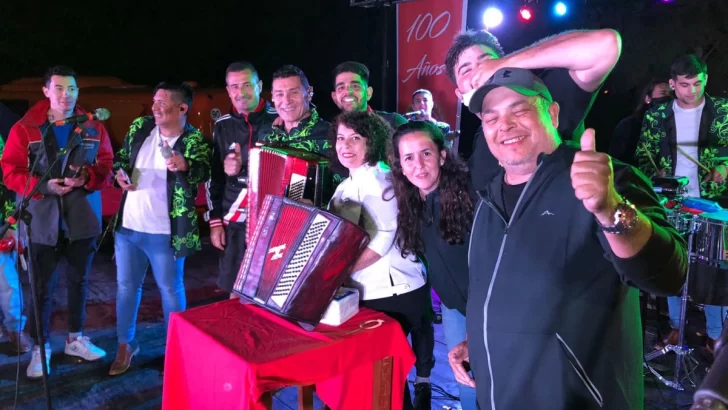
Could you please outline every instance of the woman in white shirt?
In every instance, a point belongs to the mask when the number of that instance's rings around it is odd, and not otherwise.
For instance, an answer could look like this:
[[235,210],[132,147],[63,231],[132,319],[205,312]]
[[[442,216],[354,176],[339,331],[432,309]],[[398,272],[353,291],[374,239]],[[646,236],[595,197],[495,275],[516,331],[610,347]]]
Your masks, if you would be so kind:
[[[404,257],[395,243],[398,207],[393,191],[389,167],[384,162],[387,141],[393,132],[384,119],[371,112],[346,112],[339,115],[332,123],[329,134],[331,145],[335,146],[336,155],[331,158],[333,169],[342,166],[349,170],[349,177],[339,184],[329,204],[329,210],[364,228],[370,234],[370,242],[355,263],[352,273],[345,286],[356,288],[360,294],[360,305],[387,314],[399,322],[405,334],[416,331],[428,322],[426,317],[430,297],[422,263],[414,256]],[[411,408],[409,389],[405,388],[405,408]],[[431,351],[415,352],[418,357],[433,357]]]

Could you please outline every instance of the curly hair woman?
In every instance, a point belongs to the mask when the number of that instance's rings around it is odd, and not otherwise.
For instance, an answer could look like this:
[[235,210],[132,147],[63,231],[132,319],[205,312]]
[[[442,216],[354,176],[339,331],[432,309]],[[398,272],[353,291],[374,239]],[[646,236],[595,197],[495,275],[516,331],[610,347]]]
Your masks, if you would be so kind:
[[[429,288],[426,284],[423,265],[415,255],[404,256],[395,243],[395,235],[397,231],[397,201],[393,193],[389,167],[384,164],[386,145],[392,130],[382,117],[370,112],[345,112],[336,117],[329,130],[330,144],[335,147],[335,157],[330,158],[335,165],[339,164],[349,170],[349,177],[339,184],[329,205],[329,210],[364,228],[370,234],[370,242],[354,264],[350,278],[345,282],[345,286],[357,289],[360,295],[360,305],[387,314],[399,322],[405,334],[419,332],[428,322],[427,309],[430,302]],[[413,408],[410,399],[409,388],[405,385],[404,400],[404,409]],[[418,358],[418,374],[420,373],[419,358],[428,356],[432,360],[432,345],[427,352],[414,352]]]
[[[465,339],[465,313],[468,282],[468,245],[473,216],[474,204],[467,165],[446,148],[444,135],[438,127],[428,121],[412,121],[401,126],[396,130],[389,147],[389,160],[394,189],[398,204],[396,243],[404,258],[414,254],[423,254],[429,265],[428,277],[433,288],[442,301],[442,317],[446,342],[449,351]],[[475,389],[459,384],[462,409],[475,409]]]

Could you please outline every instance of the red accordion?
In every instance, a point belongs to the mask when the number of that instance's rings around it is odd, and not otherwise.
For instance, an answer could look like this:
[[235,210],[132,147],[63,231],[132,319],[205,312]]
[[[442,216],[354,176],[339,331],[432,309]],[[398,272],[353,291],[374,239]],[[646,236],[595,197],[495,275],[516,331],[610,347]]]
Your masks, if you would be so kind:
[[368,234],[360,227],[342,218],[314,207],[281,197],[267,196],[260,211],[260,216],[251,243],[246,252],[233,287],[234,292],[279,315],[297,322],[305,329],[310,331],[318,324],[336,292],[350,274],[350,270],[361,252],[369,242]]
[[249,245],[256,228],[264,199],[269,195],[287,197],[295,200],[308,199],[317,207],[325,206],[333,194],[333,176],[330,170],[328,161],[325,157],[298,149],[262,146],[250,148],[248,164],[248,209],[246,238]]

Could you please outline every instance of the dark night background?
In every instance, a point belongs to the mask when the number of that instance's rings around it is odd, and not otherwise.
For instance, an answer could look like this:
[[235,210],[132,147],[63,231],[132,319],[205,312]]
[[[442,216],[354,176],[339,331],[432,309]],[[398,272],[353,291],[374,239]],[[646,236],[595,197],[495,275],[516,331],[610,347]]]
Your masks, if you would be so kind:
[[[48,0],[3,0],[0,9],[0,84],[22,77],[41,76],[48,66],[59,63],[70,65],[82,75],[116,76],[133,83],[153,85],[162,80],[195,81],[202,86],[224,86],[224,69],[230,61],[247,59],[256,65],[267,88],[270,83],[270,75],[278,67],[287,63],[298,64],[307,74],[315,90],[314,101],[324,118],[330,118],[337,112],[329,96],[331,89],[331,71],[337,63],[350,59],[367,63],[372,73],[370,82],[375,90],[373,108],[391,110],[394,106],[396,56],[395,7],[373,8],[351,7],[348,0],[289,0],[188,2],[131,0],[105,3],[87,0],[54,4]],[[482,11],[488,6],[498,6],[505,15],[504,23],[492,30],[499,38],[507,52],[526,46],[543,37],[571,29],[615,28],[623,35],[623,52],[619,63],[605,85],[586,124],[595,128],[603,144],[618,120],[627,115],[635,104],[635,93],[654,75],[666,77],[672,59],[683,52],[697,52],[705,57],[709,66],[710,79],[707,89],[713,95],[728,94],[727,62],[728,0],[674,0],[666,4],[661,0],[570,0],[568,16],[556,18],[551,11],[554,1],[534,0],[469,0],[467,28],[482,29]],[[386,84],[382,83],[382,44],[384,13],[389,21],[389,65]],[[526,24],[517,20],[517,12],[526,2],[534,11],[534,19]],[[471,121],[464,121],[463,132],[473,126]]]

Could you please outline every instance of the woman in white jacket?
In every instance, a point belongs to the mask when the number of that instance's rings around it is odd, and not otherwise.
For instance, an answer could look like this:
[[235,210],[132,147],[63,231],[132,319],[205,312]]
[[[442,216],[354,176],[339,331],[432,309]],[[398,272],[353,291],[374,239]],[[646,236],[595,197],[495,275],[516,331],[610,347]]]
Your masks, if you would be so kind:
[[[331,155],[332,168],[343,166],[349,170],[349,177],[339,184],[329,204],[329,210],[364,228],[370,235],[370,243],[357,260],[345,285],[357,289],[360,294],[360,305],[386,314],[398,321],[406,335],[428,324],[426,316],[430,299],[423,264],[414,256],[404,257],[395,243],[398,208],[392,185],[389,167],[383,162],[386,157],[386,145],[393,132],[385,120],[372,112],[345,112],[336,117],[330,128],[329,139],[337,155]],[[428,375],[432,364],[432,348],[422,343],[422,352],[415,351],[418,361],[418,375],[423,372]],[[411,408],[409,389],[406,387],[404,408]]]

